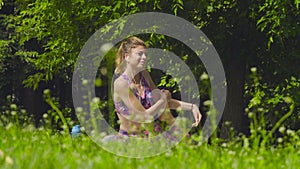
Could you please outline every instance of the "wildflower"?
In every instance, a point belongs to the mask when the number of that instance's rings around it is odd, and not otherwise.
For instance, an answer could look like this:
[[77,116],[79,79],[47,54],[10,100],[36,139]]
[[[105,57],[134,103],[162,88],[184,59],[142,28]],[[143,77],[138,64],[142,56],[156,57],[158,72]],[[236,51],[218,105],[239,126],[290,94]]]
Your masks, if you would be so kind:
[[98,97],[94,97],[92,100],[93,103],[99,103],[100,102],[100,98]]
[[209,111],[206,113],[208,116],[212,114],[212,113],[213,112]]
[[102,75],[107,75],[108,71],[107,72],[107,68],[101,68],[100,71]]
[[1,160],[4,156],[4,153],[0,148],[0,158]]
[[176,110],[177,113],[182,113],[183,111],[181,107],[178,107]]
[[250,69],[252,73],[255,73],[257,70],[257,68],[255,67],[253,67]]
[[257,156],[257,160],[262,160],[264,158],[261,156]]
[[13,161],[11,157],[7,156],[4,155],[4,153],[0,148],[0,160],[1,160],[5,157],[5,163],[12,165],[13,163]]
[[5,161],[7,164],[12,165],[13,163],[13,161],[11,157],[7,156],[6,155]]
[[200,77],[201,80],[207,80],[208,79],[208,75],[204,72]]
[[85,131],[85,128],[84,127],[80,127],[80,131],[83,132]]
[[73,125],[74,123],[74,121],[72,119],[69,123],[69,125]]
[[45,114],[44,112],[43,117],[45,120],[48,116],[48,114],[46,113]]
[[295,135],[295,132],[293,130],[289,129],[286,130],[288,131],[286,131],[288,135],[293,136]]
[[284,126],[283,126],[279,128],[279,132],[282,133],[284,133],[286,129]]
[[210,106],[212,104],[211,100],[207,100],[203,102],[203,105],[206,106]]
[[76,110],[77,113],[82,113],[83,112],[83,108],[81,107],[77,107]]
[[245,108],[245,112],[248,113],[249,112],[249,108]]
[[173,151],[168,150],[167,152],[166,150],[165,156],[167,157],[171,157],[173,153],[171,152]]
[[185,80],[188,81],[192,78],[189,76],[185,76]]
[[11,115],[15,116],[17,113],[16,111],[11,111]]
[[262,108],[258,108],[259,113],[260,112],[263,112],[264,109]]
[[230,125],[232,123],[229,121],[225,121],[225,125]]
[[46,89],[42,92],[46,95],[50,94],[50,90],[48,89]]
[[88,84],[88,80],[83,80],[82,83],[83,85],[87,85]]
[[106,43],[104,44],[100,47],[100,50],[105,53],[109,51],[113,46],[113,44],[111,43]]
[[282,143],[283,142],[283,138],[279,137],[277,140],[278,143]]
[[17,105],[15,104],[11,104],[10,107],[12,110],[16,110],[17,109]]
[[235,151],[230,150],[229,152],[228,150],[228,154],[231,155],[235,155],[236,154]]
[[284,101],[289,104],[290,103],[293,101],[291,97],[285,97]]
[[101,138],[103,138],[108,135],[104,132],[101,132],[100,135]]

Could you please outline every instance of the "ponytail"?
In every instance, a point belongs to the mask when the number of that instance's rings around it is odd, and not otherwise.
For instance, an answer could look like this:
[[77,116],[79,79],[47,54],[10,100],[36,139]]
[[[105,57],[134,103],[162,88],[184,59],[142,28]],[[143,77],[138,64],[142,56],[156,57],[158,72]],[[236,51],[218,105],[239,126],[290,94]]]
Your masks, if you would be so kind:
[[116,65],[115,74],[120,74],[124,72],[125,70],[126,65],[125,64],[123,61],[125,57],[125,53],[126,53],[124,49],[125,49],[125,42],[122,42],[117,52],[115,62]]

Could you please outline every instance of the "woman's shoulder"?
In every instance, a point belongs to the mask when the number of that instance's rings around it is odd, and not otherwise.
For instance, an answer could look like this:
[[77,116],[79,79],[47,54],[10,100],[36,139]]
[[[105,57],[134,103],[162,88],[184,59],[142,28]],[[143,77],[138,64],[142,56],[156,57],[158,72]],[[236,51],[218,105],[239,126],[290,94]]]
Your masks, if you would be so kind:
[[114,82],[114,89],[121,89],[125,87],[128,87],[129,86],[127,80],[125,79],[121,76],[120,76],[116,78]]

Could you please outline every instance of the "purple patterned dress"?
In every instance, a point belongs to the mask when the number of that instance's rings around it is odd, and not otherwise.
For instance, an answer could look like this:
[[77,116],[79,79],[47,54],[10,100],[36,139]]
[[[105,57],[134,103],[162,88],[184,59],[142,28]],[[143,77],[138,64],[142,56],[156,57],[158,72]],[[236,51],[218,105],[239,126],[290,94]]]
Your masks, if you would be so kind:
[[[132,90],[134,94],[143,106],[146,109],[150,108],[154,103],[153,96],[152,98],[151,90],[145,78],[143,77],[141,71],[139,74],[141,81],[141,85],[143,86],[144,92],[144,96],[140,96],[135,88],[132,88]],[[126,115],[130,115],[133,113],[131,112],[130,112],[128,108],[122,100],[119,101],[115,100],[114,101],[115,107],[118,114]],[[157,132],[161,132],[162,130],[158,121],[159,120],[155,120],[154,125],[154,131]],[[123,73],[121,76],[122,77],[127,81],[129,86],[132,86],[132,83],[130,79]],[[123,135],[129,135],[127,131],[121,130],[118,132]],[[147,131],[144,131],[144,134],[148,136]],[[157,119],[156,117],[153,118]]]

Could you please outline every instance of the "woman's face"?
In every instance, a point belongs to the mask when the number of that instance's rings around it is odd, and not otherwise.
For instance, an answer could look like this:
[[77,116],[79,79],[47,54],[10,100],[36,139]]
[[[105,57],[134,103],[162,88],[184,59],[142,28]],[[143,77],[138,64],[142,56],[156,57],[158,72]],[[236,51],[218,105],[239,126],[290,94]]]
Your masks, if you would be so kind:
[[131,49],[131,50],[128,56],[127,55],[127,60],[129,64],[130,65],[134,68],[139,69],[137,70],[141,70],[145,68],[146,62],[146,52],[145,54],[146,50],[145,47],[141,46],[137,46],[137,47]]

